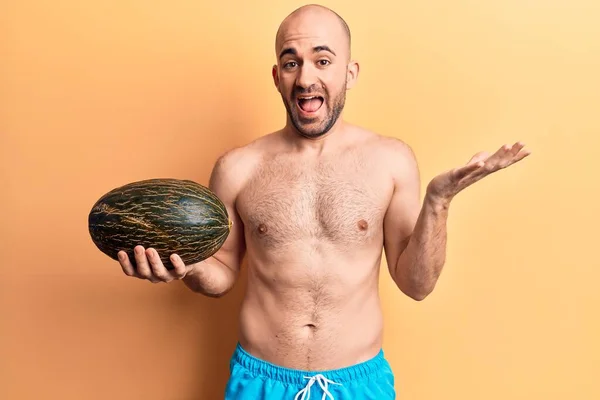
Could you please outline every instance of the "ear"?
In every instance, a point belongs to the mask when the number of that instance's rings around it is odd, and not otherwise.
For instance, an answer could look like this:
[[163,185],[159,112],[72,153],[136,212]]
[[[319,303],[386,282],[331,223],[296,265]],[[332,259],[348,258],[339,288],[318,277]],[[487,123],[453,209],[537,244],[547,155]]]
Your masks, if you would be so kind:
[[348,90],[352,88],[356,84],[358,77],[360,67],[358,62],[353,60],[348,64],[346,81],[347,87]]
[[278,69],[277,65],[273,65],[272,70],[272,75],[274,82],[275,85],[278,91],[279,92],[280,92],[279,85],[280,82],[278,74]]

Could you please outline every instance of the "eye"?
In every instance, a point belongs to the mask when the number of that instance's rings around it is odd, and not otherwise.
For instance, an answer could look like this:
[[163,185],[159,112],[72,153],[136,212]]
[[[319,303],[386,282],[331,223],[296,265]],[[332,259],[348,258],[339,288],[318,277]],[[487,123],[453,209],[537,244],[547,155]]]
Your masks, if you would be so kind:
[[284,64],[284,68],[288,69],[297,66],[297,63],[294,61],[290,61]]
[[331,63],[329,60],[328,60],[322,59],[324,60],[319,60],[318,62],[320,66],[326,66]]

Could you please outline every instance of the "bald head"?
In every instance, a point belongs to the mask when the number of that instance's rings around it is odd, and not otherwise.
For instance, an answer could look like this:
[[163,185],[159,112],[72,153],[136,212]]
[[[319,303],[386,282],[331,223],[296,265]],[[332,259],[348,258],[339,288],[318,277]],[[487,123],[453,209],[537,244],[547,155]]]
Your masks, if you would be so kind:
[[310,4],[301,7],[295,10],[284,19],[280,25],[276,35],[275,48],[278,57],[284,42],[289,39],[294,37],[311,35],[313,33],[322,35],[325,30],[332,38],[342,44],[349,60],[351,55],[351,35],[350,30],[346,22],[342,17],[332,10],[326,7],[314,4]]
[[325,7],[317,5],[307,5],[297,9],[285,18],[278,29],[275,43],[277,62],[272,69],[274,83],[281,95],[288,114],[287,127],[305,138],[318,138],[330,131],[338,122],[345,105],[346,91],[354,86],[359,70],[358,62],[350,58],[350,32],[346,23],[338,14]]

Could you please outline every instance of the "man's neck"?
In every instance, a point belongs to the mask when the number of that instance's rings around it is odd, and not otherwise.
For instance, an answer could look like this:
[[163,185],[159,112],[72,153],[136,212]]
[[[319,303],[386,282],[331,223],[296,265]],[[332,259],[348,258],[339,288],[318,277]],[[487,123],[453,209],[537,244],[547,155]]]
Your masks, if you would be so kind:
[[297,151],[304,154],[313,154],[318,156],[338,148],[340,144],[344,139],[343,131],[347,130],[347,124],[340,118],[330,130],[322,136],[314,138],[308,138],[300,134],[292,124],[288,122],[282,131],[282,133],[286,141]]

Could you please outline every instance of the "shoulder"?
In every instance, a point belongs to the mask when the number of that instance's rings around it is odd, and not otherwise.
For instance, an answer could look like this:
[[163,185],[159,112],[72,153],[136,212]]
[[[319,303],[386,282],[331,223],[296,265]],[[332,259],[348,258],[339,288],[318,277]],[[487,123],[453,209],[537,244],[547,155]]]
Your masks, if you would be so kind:
[[400,139],[392,137],[382,137],[382,153],[385,154],[385,159],[395,179],[405,182],[408,180],[419,180],[419,167],[416,155],[412,147],[407,143]]
[[382,147],[381,152],[392,177],[396,188],[401,189],[415,188],[418,193],[420,186],[420,174],[418,162],[413,148],[407,143],[399,138],[389,137],[382,137]]
[[412,147],[406,142],[398,138],[378,135],[379,138],[378,143],[379,151],[386,157],[396,162],[405,162],[411,164],[411,163],[416,165],[417,162],[415,153]]
[[391,171],[405,171],[411,173],[418,172],[418,164],[416,155],[412,147],[405,141],[399,138],[384,135],[368,130],[361,128],[356,128],[360,131],[359,138],[363,145],[358,145],[367,151],[369,156],[383,163],[382,167]]
[[210,179],[210,185],[213,186],[219,183],[225,183],[233,189],[241,189],[260,164],[272,138],[273,134],[268,134],[253,140],[245,145],[233,147],[220,154],[215,160]]
[[408,143],[401,139],[394,137],[389,137],[381,135],[377,135],[374,146],[377,156],[381,163],[381,170],[386,171],[391,180],[395,193],[399,194],[405,198],[411,198],[415,201],[420,196],[421,186],[421,179],[418,161],[415,153],[413,149]]
[[395,191],[399,191],[406,192],[407,189],[412,193],[419,193],[420,189],[421,180],[418,162],[415,152],[411,146],[405,141],[397,137],[387,136],[368,130],[360,128],[361,132],[357,141],[365,153],[366,157],[373,162],[381,176],[385,176],[390,179]]

